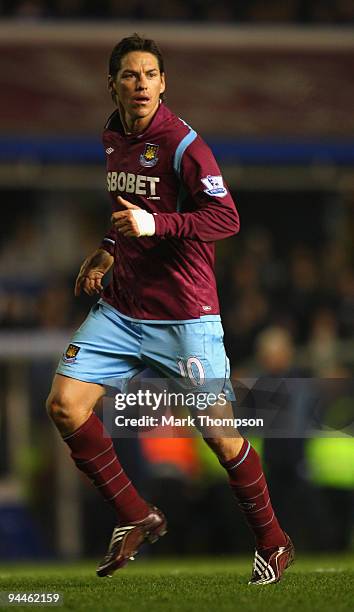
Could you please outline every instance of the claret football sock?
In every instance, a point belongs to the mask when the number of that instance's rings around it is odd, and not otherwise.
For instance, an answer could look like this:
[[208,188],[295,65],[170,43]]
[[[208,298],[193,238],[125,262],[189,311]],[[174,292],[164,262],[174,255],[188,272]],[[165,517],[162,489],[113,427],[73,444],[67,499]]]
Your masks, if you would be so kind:
[[282,546],[286,544],[286,537],[278,522],[272,507],[269,493],[259,456],[247,440],[244,440],[243,444],[239,453],[234,459],[222,463],[223,467],[227,470],[229,477],[230,484],[238,504],[245,517],[250,528],[253,532],[256,540],[256,548],[261,549]]
[[99,492],[116,510],[120,524],[125,524],[143,519],[149,514],[149,506],[140,496],[125,473],[118,459],[110,436],[104,428],[103,423],[93,412],[88,420],[75,431],[63,437],[64,440],[71,449],[71,455],[77,467],[89,477]]

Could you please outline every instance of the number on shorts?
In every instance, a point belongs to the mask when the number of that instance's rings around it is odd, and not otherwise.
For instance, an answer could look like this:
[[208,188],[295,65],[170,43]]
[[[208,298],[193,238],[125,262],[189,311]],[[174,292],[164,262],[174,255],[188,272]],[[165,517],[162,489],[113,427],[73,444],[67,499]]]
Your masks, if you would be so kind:
[[[201,362],[197,357],[191,357],[186,360],[179,360],[178,364],[182,377],[188,377],[195,386],[203,385],[205,381],[205,374],[203,366]],[[197,377],[195,374],[195,367],[197,370]]]

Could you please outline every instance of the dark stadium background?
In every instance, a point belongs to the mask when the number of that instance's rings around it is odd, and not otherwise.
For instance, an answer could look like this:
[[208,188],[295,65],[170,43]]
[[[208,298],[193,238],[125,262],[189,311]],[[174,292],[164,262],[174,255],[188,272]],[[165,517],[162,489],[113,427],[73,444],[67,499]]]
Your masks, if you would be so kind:
[[[100,133],[112,106],[106,88],[106,63],[111,48],[118,39],[137,30],[159,40],[166,59],[168,105],[204,136],[216,154],[237,203],[241,218],[241,234],[218,245],[217,273],[227,345],[235,377],[255,377],[261,374],[352,379],[354,362],[353,335],[354,283],[353,263],[354,197],[354,68],[353,3],[348,0],[216,2],[119,2],[4,0],[0,3],[0,191],[1,195],[0,260],[0,556],[3,560],[28,558],[100,556],[112,527],[113,515],[71,465],[68,454],[45,415],[44,406],[55,364],[71,333],[82,320],[91,303],[88,297],[73,299],[73,283],[82,259],[99,243],[110,217]],[[222,472],[206,448],[193,439],[157,447],[130,440],[117,440],[117,449],[130,475],[150,499],[161,505],[170,517],[170,533],[150,554],[239,553],[254,546],[230,495]],[[349,439],[300,439],[254,441],[265,461],[270,487],[281,520],[302,551],[340,551],[353,549],[352,498],[354,456]]]

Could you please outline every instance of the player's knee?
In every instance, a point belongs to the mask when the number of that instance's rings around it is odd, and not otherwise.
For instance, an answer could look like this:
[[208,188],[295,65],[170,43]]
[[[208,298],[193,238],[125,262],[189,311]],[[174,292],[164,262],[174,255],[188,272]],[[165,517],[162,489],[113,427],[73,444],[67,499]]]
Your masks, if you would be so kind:
[[61,393],[51,393],[48,398],[46,404],[47,413],[52,420],[57,424],[71,423],[70,422],[72,418],[74,409],[75,409],[71,399],[63,392]]

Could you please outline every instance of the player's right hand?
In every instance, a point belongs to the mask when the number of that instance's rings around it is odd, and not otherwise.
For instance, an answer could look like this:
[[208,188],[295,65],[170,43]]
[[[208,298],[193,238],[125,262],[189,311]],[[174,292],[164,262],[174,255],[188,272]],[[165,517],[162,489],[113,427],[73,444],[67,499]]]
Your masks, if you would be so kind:
[[103,249],[98,249],[83,262],[78,275],[76,279],[74,292],[75,296],[79,296],[82,290],[89,295],[99,294],[103,290],[102,279],[111,267],[113,263],[114,259],[108,252]]

